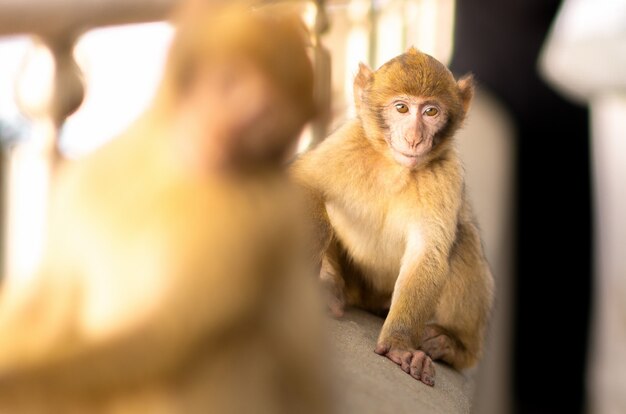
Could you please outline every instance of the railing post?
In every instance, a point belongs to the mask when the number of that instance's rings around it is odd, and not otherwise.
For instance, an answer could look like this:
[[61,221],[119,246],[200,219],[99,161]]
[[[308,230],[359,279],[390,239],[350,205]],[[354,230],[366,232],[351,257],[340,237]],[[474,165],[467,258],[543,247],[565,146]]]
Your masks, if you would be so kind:
[[36,40],[25,61],[24,66],[17,83],[17,100],[21,110],[33,120],[32,136],[7,151],[3,167],[2,208],[4,224],[3,232],[2,289],[10,288],[30,276],[42,254],[50,186],[54,176],[54,168],[59,160],[58,143],[59,131],[66,118],[78,108],[83,99],[83,85],[79,71],[73,57],[74,44],[79,35],[92,28],[131,23],[150,22],[165,19],[180,0],[0,0],[0,35],[31,34]]
[[73,57],[73,50],[76,38],[76,34],[66,33],[62,36],[55,36],[36,38],[31,49],[27,54],[16,87],[16,100],[20,108],[34,123],[33,135],[17,145],[9,152],[6,184],[7,190],[6,204],[5,255],[4,283],[10,286],[18,284],[30,276],[41,257],[45,235],[47,210],[51,182],[54,178],[54,169],[59,159],[58,145],[59,131],[66,118],[80,106],[84,93],[82,77]]
[[326,8],[326,0],[315,0],[316,12],[312,33],[313,55],[315,78],[315,101],[320,112],[312,124],[312,145],[319,143],[327,136],[330,119],[330,112],[332,87],[331,80],[331,58],[329,50],[324,46],[321,40],[322,35],[328,31],[329,25],[329,19]]

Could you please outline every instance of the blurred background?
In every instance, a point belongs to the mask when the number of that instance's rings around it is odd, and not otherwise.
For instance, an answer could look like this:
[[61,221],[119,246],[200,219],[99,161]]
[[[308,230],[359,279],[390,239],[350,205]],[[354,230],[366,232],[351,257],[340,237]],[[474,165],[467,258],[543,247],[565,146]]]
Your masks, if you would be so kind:
[[[318,76],[318,99],[330,103],[330,113],[302,135],[301,151],[353,115],[352,82],[360,60],[375,68],[412,45],[448,64],[456,75],[474,72],[479,86],[473,107],[458,140],[468,173],[468,186],[483,233],[485,246],[497,283],[496,307],[483,363],[475,373],[477,382],[475,413],[626,413],[626,218],[626,16],[624,0],[335,0],[331,1],[294,1],[312,30]],[[160,19],[173,1],[136,1],[131,9],[118,0],[107,3],[83,0],[72,12],[63,1],[30,0],[21,2],[0,1],[0,58],[0,138],[2,143],[3,263],[5,284],[23,284],[38,262],[45,225],[45,207],[50,175],[58,159],[81,157],[116,135],[146,108],[159,80],[173,28]],[[53,11],[87,16],[78,27],[39,23],[46,10]],[[118,9],[108,21],[101,8]],[[134,21],[151,23],[111,25]]]

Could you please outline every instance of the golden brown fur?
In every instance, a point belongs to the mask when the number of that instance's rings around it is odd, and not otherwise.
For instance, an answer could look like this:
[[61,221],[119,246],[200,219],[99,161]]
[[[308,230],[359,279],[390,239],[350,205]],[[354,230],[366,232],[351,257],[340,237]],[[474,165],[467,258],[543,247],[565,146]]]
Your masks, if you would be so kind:
[[[344,305],[356,306],[379,312],[389,311],[378,341],[376,352],[387,356],[416,378],[430,385],[434,384],[434,367],[430,359],[440,359],[460,369],[474,365],[480,357],[485,329],[492,302],[493,281],[484,257],[479,236],[465,192],[463,167],[454,147],[452,136],[463,120],[472,96],[472,78],[467,76],[457,83],[447,69],[431,57],[411,49],[373,72],[362,64],[355,81],[355,101],[359,117],[349,122],[296,162],[293,172],[297,180],[320,199],[317,216],[321,227],[328,226],[322,220],[329,220],[332,227],[332,237],[322,263],[321,279],[331,291],[330,307],[334,314],[341,315]],[[406,125],[397,129],[390,118],[398,119]]]
[[[170,55],[163,86],[153,107],[125,133],[83,160],[64,166],[55,191],[46,257],[30,288],[21,296],[4,290],[0,310],[0,413],[322,413],[328,410],[322,367],[318,355],[323,352],[314,287],[307,284],[304,241],[297,199],[281,170],[280,160],[289,150],[312,109],[312,73],[298,24],[236,7],[223,10],[194,9],[182,21]],[[283,59],[289,57],[292,69],[301,70],[288,81],[281,77],[286,70],[266,67],[277,57]],[[258,55],[248,55],[248,45],[272,44]],[[243,103],[260,111],[241,120]],[[223,50],[210,39],[220,38],[229,50]]]

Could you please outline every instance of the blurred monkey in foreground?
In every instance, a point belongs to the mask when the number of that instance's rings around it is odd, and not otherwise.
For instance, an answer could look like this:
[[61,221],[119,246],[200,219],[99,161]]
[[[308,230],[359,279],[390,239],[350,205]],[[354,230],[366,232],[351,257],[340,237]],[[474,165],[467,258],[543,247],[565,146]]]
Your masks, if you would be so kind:
[[122,135],[84,159],[66,164],[60,173],[53,201],[46,258],[25,296],[2,295],[0,309],[0,413],[26,412],[259,413],[327,412],[322,368],[317,356],[321,349],[314,287],[306,284],[303,240],[307,237],[299,231],[298,203],[280,167],[294,145],[300,130],[314,112],[311,64],[306,53],[306,31],[297,18],[236,6],[209,8],[195,2],[180,12],[162,83],[151,108]]
[[329,287],[331,312],[340,317],[346,304],[380,312],[388,311],[375,351],[386,356],[415,378],[433,386],[435,370],[432,360],[441,360],[459,369],[474,365],[481,354],[483,339],[492,304],[493,280],[484,256],[478,231],[465,190],[462,164],[454,146],[453,136],[466,116],[472,97],[473,83],[471,75],[456,81],[448,69],[433,58],[412,48],[373,71],[362,64],[354,82],[355,103],[358,116],[296,162],[293,169],[294,176],[319,199],[316,215],[323,233],[330,227],[331,233],[322,263],[321,279]]

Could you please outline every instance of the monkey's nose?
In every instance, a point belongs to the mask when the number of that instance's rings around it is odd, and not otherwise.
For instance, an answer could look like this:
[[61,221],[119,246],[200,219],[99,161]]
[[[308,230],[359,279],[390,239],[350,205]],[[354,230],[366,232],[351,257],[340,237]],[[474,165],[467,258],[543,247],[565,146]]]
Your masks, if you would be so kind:
[[410,148],[412,149],[416,149],[418,145],[422,142],[422,137],[420,136],[416,136],[409,140],[407,140],[407,144],[408,143]]
[[422,142],[421,136],[414,136],[406,135],[404,136],[403,137],[404,141],[408,144],[409,148],[414,148]]

